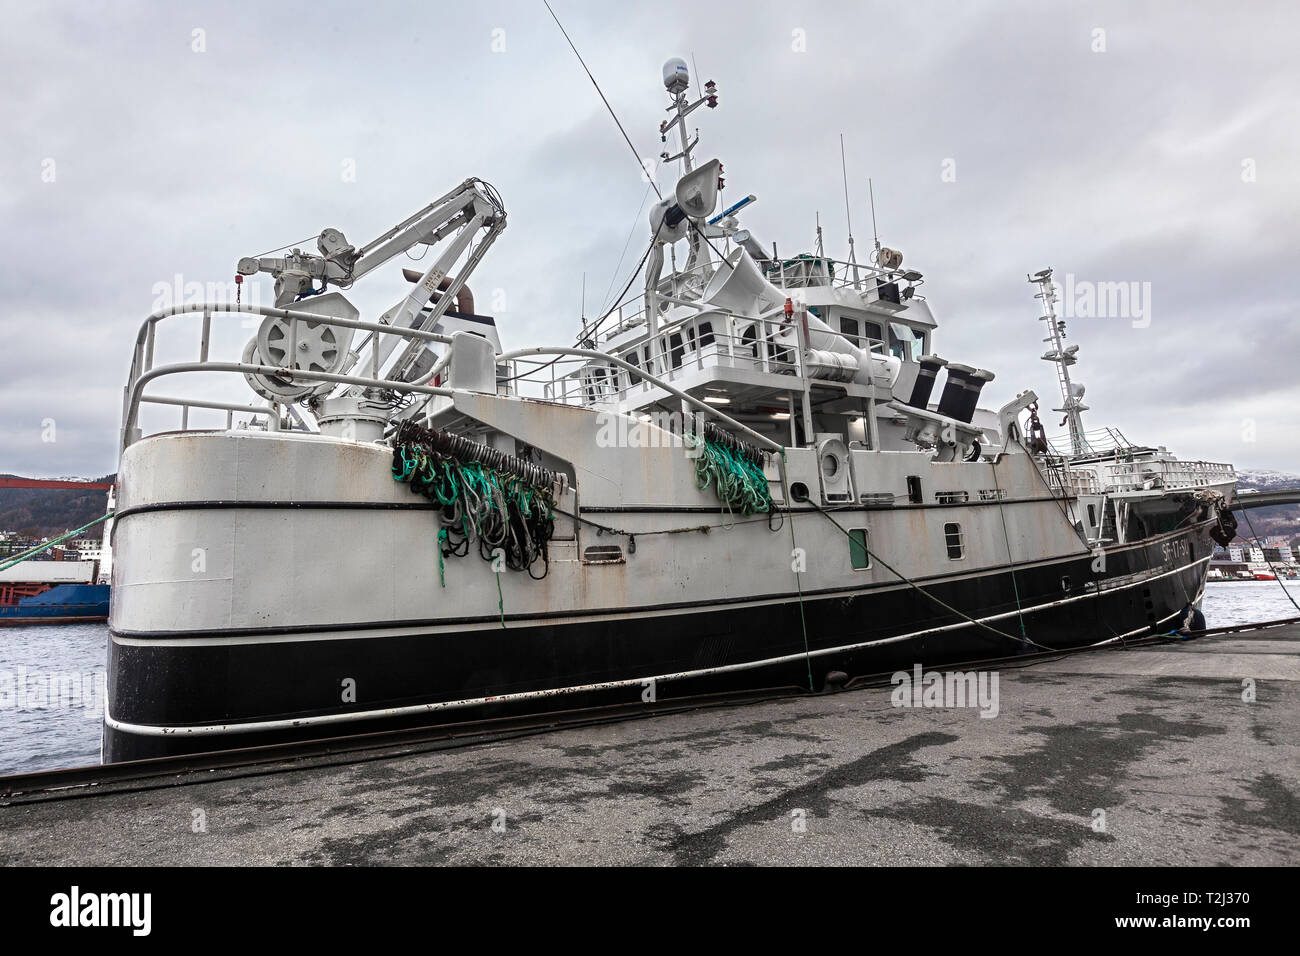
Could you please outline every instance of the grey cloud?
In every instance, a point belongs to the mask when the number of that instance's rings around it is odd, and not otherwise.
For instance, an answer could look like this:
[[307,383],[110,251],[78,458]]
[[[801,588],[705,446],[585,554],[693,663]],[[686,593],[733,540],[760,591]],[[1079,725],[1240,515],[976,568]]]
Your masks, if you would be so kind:
[[[1121,319],[1072,320],[1095,426],[1109,422],[1185,455],[1300,471],[1300,437],[1296,433],[1294,249],[1300,248],[1300,187],[1292,173],[1300,140],[1291,105],[1299,73],[1289,48],[1300,14],[1283,3],[1046,6],[1038,3],[865,5],[660,3],[612,10],[607,4],[558,2],[555,6],[643,156],[657,156],[664,103],[658,67],[670,55],[690,56],[722,88],[721,109],[695,113],[704,151],[727,164],[728,199],[758,194],[745,223],[784,252],[811,248],[818,211],[831,254],[846,254],[838,134],[845,135],[858,255],[871,247],[866,177],[874,178],[882,237],[925,273],[942,355],[996,370],[987,398],[996,403],[1031,385],[1052,405],[1053,373],[1039,358],[1041,327],[1025,274],[1048,265],[1091,281],[1151,281],[1155,306],[1151,328],[1134,329]],[[236,259],[336,226],[363,242],[471,174],[502,190],[511,224],[472,280],[481,298],[503,289],[502,332],[508,346],[573,341],[583,272],[590,315],[617,273],[616,292],[645,248],[644,208],[623,264],[615,269],[645,187],[630,153],[540,2],[453,8],[404,4],[50,4],[10,3],[0,53],[8,68],[0,140],[0,331],[8,359],[3,388],[3,471],[98,474],[113,470],[122,384],[135,331],[161,281],[229,282]],[[355,302],[372,316],[403,293],[395,274],[356,291]],[[57,419],[60,442],[40,443],[39,421]],[[1242,418],[1257,417],[1258,442],[1241,442]],[[207,53],[191,53],[191,30],[206,29]],[[1093,29],[1106,29],[1107,53],[1090,51]],[[40,181],[43,159],[56,159],[57,182]],[[940,163],[956,160],[957,181],[941,182]],[[1241,182],[1244,158],[1257,162],[1257,182]],[[807,53],[792,52],[792,30],[806,31]],[[343,161],[356,162],[357,182],[341,181]],[[491,52],[496,29],[504,30],[506,52]],[[249,332],[234,327],[222,340],[237,345]]]

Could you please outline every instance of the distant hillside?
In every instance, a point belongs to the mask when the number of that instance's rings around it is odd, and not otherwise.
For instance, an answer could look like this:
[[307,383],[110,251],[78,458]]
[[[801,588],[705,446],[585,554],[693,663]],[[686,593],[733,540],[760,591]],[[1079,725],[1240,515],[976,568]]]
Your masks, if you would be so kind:
[[[107,492],[99,489],[36,489],[0,488],[0,531],[14,531],[26,536],[39,538],[55,536],[82,526],[104,514],[107,509]],[[115,474],[92,479],[99,482],[115,480]],[[93,529],[93,536],[99,537],[100,529]]]
[[[1238,512],[1239,523],[1238,532],[1243,537],[1251,537],[1251,526],[1260,537],[1278,535],[1293,540],[1300,539],[1300,506],[1285,505],[1274,507],[1249,510],[1249,525],[1245,513]],[[1271,491],[1300,488],[1300,475],[1267,470],[1238,470],[1238,489]]]

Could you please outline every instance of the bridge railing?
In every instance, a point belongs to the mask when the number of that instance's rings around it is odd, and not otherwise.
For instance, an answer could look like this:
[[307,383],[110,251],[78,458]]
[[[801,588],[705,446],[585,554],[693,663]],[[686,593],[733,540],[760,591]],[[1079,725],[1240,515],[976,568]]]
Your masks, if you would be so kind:
[[1122,461],[1105,465],[1105,482],[1109,488],[1118,491],[1197,489],[1234,482],[1236,478],[1234,469],[1230,464],[1202,461],[1188,461],[1139,459],[1132,461]]

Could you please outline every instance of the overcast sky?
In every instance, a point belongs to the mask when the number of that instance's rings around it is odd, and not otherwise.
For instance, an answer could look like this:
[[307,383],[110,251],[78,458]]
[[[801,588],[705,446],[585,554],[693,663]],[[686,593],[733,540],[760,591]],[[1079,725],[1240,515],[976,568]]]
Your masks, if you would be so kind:
[[[726,164],[726,201],[758,195],[743,223],[784,254],[812,248],[818,211],[831,255],[847,254],[839,134],[845,135],[853,226],[860,254],[872,244],[866,179],[873,178],[881,239],[927,276],[924,290],[940,324],[934,349],[948,359],[996,371],[983,403],[994,407],[1028,386],[1055,405],[1054,369],[1039,359],[1043,329],[1025,274],[1049,266],[1078,283],[1149,282],[1145,315],[1068,318],[1094,427],[1106,424],[1183,456],[1300,472],[1300,336],[1296,320],[1300,242],[1300,70],[1293,52],[1300,10],[1284,2],[799,4],[742,2],[623,4],[552,2],[643,157],[659,154],[663,60],[680,54],[719,84],[721,107],[692,116],[701,133],[700,160],[716,154]],[[510,224],[471,280],[481,311],[495,311],[506,348],[573,342],[585,271],[588,315],[622,287],[648,239],[640,169],[540,0],[514,3],[4,3],[0,52],[6,88],[0,102],[0,324],[6,361],[0,384],[0,472],[95,475],[115,470],[122,388],[137,326],[158,299],[158,284],[230,282],[237,260],[337,227],[359,246],[471,175],[493,182],[505,200]],[[404,293],[398,260],[351,295],[370,320]],[[233,351],[253,333],[236,322],[216,338]],[[180,338],[159,357],[191,356],[196,340]]]

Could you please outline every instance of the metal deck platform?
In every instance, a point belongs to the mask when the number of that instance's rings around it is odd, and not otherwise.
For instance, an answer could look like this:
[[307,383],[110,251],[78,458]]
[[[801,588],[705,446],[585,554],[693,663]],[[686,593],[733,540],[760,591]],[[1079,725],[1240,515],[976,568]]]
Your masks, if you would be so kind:
[[[711,706],[644,719],[549,730],[438,750],[407,743],[353,754],[320,754],[242,767],[210,766],[129,780],[68,778],[65,789],[12,794],[0,805],[0,862],[7,864],[924,864],[1243,865],[1300,863],[1300,750],[1295,733],[1300,712],[1300,624],[999,666],[999,715],[982,719],[979,709],[896,709],[887,685],[829,695]],[[1242,699],[1249,679],[1255,700]]]

